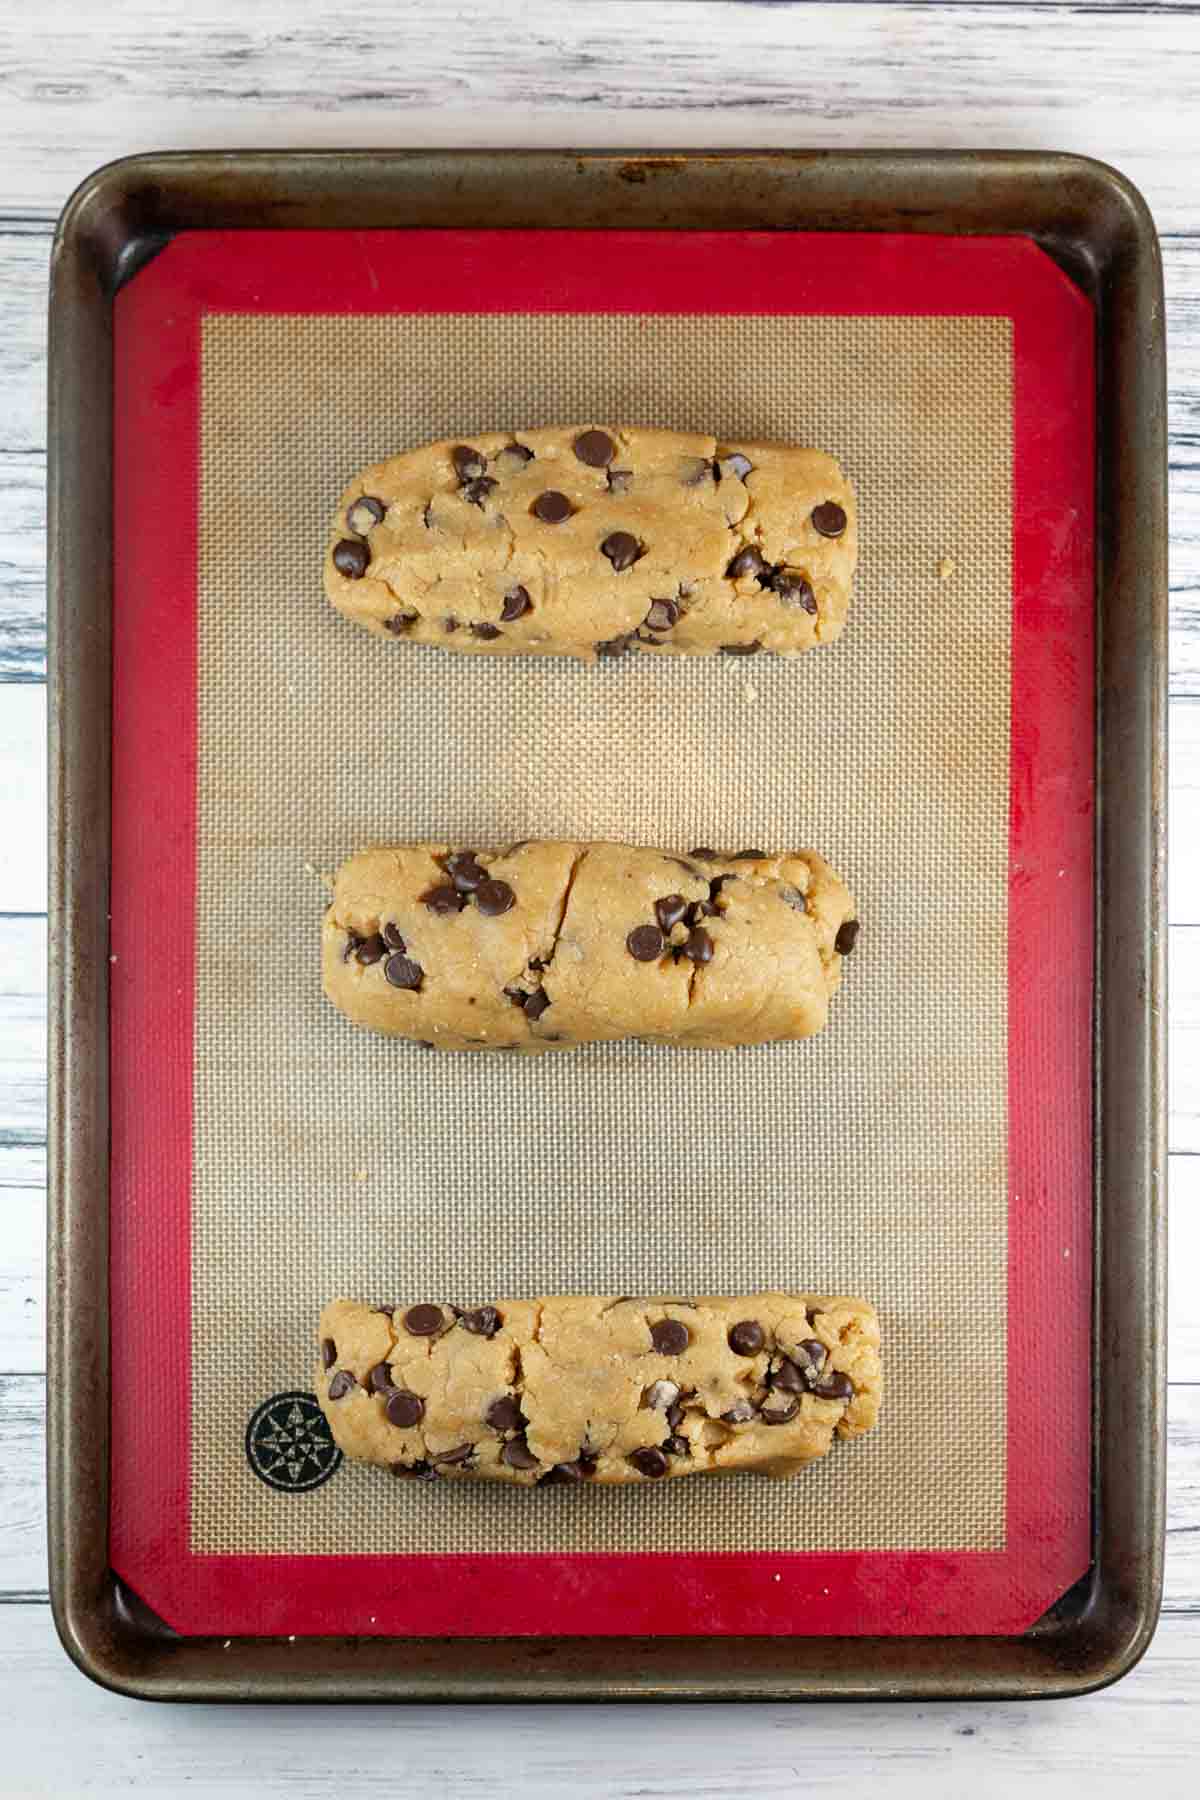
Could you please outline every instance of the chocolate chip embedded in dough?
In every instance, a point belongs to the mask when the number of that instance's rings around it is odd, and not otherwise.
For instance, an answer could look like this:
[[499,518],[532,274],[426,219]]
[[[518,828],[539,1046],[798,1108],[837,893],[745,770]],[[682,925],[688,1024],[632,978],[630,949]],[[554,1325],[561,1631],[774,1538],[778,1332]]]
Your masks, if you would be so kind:
[[818,1398],[842,1401],[854,1399],[855,1391],[852,1380],[843,1372],[834,1370],[827,1374],[813,1386],[811,1391]]
[[534,1469],[539,1466],[539,1460],[530,1449],[524,1435],[509,1439],[505,1442],[500,1453],[501,1461],[513,1468],[522,1471]]
[[524,586],[519,584],[508,590],[504,597],[501,615],[501,623],[514,622],[531,609],[532,605],[530,595]]
[[422,966],[405,955],[396,954],[389,957],[384,968],[385,977],[389,984],[403,991],[419,991],[423,983],[424,973]]
[[804,894],[797,888],[789,884],[782,884],[777,891],[780,899],[790,908],[798,912],[803,913],[807,911],[807,904]]
[[664,945],[664,935],[658,927],[644,924],[630,931],[626,939],[626,946],[629,953],[634,959],[643,962],[654,962],[662,955]]
[[383,520],[386,510],[385,504],[377,498],[364,495],[353,501],[346,512],[346,523],[348,528],[360,536],[366,536],[374,526]]
[[471,625],[470,629],[472,634],[481,640],[495,640],[502,635],[498,626],[487,622],[476,622]]
[[494,465],[502,475],[518,474],[530,461],[534,460],[534,452],[524,445],[515,442],[498,453],[494,460]]
[[332,555],[334,565],[338,572],[348,579],[354,580],[361,579],[366,573],[370,560],[370,553],[366,544],[360,539],[343,539],[335,546]]
[[830,538],[839,538],[844,532],[847,525],[847,515],[840,504],[827,500],[814,508],[810,516],[814,528],[823,536]]
[[647,1446],[634,1450],[627,1459],[639,1473],[648,1478],[655,1479],[667,1475],[669,1468],[668,1460],[661,1450],[651,1446]]
[[344,1370],[339,1370],[331,1378],[328,1389],[328,1398],[333,1402],[346,1396],[357,1384],[354,1376],[351,1372]]
[[478,862],[475,851],[465,850],[449,855],[445,860],[444,867],[451,878],[455,889],[461,894],[470,894],[476,891],[487,878],[487,870]]
[[691,1340],[691,1334],[686,1324],[673,1318],[656,1321],[650,1328],[650,1332],[653,1348],[658,1354],[672,1356],[681,1354],[688,1346]]
[[734,451],[720,460],[718,465],[722,474],[744,480],[746,476],[754,467],[749,458],[742,453]]
[[397,1477],[409,1477],[415,1479],[430,1479],[434,1478],[434,1472],[429,1462],[423,1459],[418,1459],[409,1464],[399,1461],[394,1462],[389,1465],[390,1474]]
[[623,572],[634,564],[644,553],[643,547],[631,533],[618,531],[608,535],[601,543],[599,547],[601,554],[608,558],[615,572]]
[[737,1355],[752,1356],[761,1351],[765,1342],[765,1335],[762,1325],[756,1320],[744,1320],[736,1323],[728,1330],[727,1341],[730,1347]]
[[607,479],[609,491],[614,494],[624,494],[630,491],[633,481],[633,470],[608,468]]
[[486,1409],[484,1415],[485,1422],[494,1429],[501,1432],[522,1430],[528,1423],[515,1396],[505,1395],[492,1401]]
[[419,614],[412,612],[400,612],[383,621],[384,629],[396,636],[402,635],[414,624],[418,621]]
[[501,1327],[502,1319],[497,1308],[491,1305],[484,1305],[462,1314],[459,1319],[459,1324],[470,1333],[491,1339]]
[[680,615],[680,609],[676,603],[668,599],[657,599],[652,602],[643,624],[652,631],[667,631],[677,623]]
[[437,1334],[442,1328],[445,1322],[445,1316],[442,1307],[427,1303],[421,1303],[408,1308],[404,1314],[402,1322],[406,1331],[413,1336],[431,1336]]
[[785,568],[775,572],[768,585],[784,605],[800,608],[810,614],[816,616],[818,609],[816,597],[807,578],[798,571]]
[[379,1362],[369,1371],[368,1382],[372,1391],[379,1393],[390,1391],[395,1386],[390,1368],[386,1362]]
[[434,1455],[431,1460],[436,1467],[460,1465],[468,1461],[474,1453],[474,1445],[470,1443],[464,1443],[444,1452]]
[[595,1476],[596,1458],[582,1454],[574,1461],[561,1463],[554,1466],[546,1478],[547,1482],[576,1484]]
[[664,1441],[663,1449],[668,1456],[691,1456],[691,1447],[689,1441],[681,1435],[673,1434]]
[[321,1354],[323,1367],[326,1371],[333,1367],[337,1359],[336,1342],[331,1338],[323,1338],[321,1344]]
[[748,1423],[754,1416],[754,1408],[750,1400],[740,1400],[720,1415],[722,1421],[731,1424]]
[[802,1392],[806,1385],[806,1377],[796,1363],[786,1357],[782,1357],[778,1365],[770,1374],[769,1381],[772,1388],[793,1394]]
[[535,1023],[552,1004],[545,988],[540,987],[530,994],[524,1003],[524,1011],[528,1020]]
[[654,910],[659,925],[664,933],[669,933],[671,929],[685,918],[688,904],[684,897],[678,894],[670,894],[655,901]]
[[767,852],[757,848],[747,848],[734,853],[730,860],[739,861],[759,861],[766,860]]
[[857,918],[844,921],[839,928],[835,940],[835,950],[843,956],[851,954],[856,946],[860,931],[860,922]]
[[555,524],[563,522],[572,515],[573,509],[570,502],[564,494],[555,490],[546,490],[535,499],[531,508],[532,513],[544,523]]
[[396,1389],[389,1394],[384,1409],[386,1416],[391,1424],[403,1430],[416,1425],[424,1415],[425,1405],[421,1397],[408,1390]]
[[599,657],[612,659],[622,656],[630,649],[636,633],[629,632],[605,641],[597,642],[595,646],[596,653]]
[[768,569],[769,565],[758,549],[753,546],[746,546],[734,555],[726,567],[725,574],[727,578],[735,580],[750,576],[757,577]]
[[714,953],[714,943],[710,934],[701,927],[696,927],[691,932],[683,948],[683,954],[697,965],[706,964],[711,961]]
[[761,641],[755,640],[746,644],[724,644],[719,647],[722,654],[737,656],[747,656],[757,654],[762,648]]
[[459,481],[465,483],[483,476],[487,466],[487,459],[483,454],[471,446],[457,445],[450,452],[451,461]]
[[685,1409],[683,1405],[677,1402],[667,1408],[666,1417],[669,1429],[673,1432],[677,1431],[685,1415]]
[[493,477],[482,476],[463,485],[461,492],[465,500],[482,510],[487,496],[497,487],[498,483]]
[[714,861],[719,860],[718,852],[707,845],[691,849],[688,853],[690,857],[700,861]]
[[391,950],[404,952],[406,948],[405,941],[394,922],[388,921],[383,925],[382,934],[385,943]]
[[501,880],[489,879],[480,884],[475,894],[475,902],[480,912],[489,917],[500,916],[512,908],[515,903],[515,893],[508,883]]
[[587,466],[597,468],[608,467],[616,453],[617,446],[613,439],[604,431],[597,429],[592,429],[581,434],[576,438],[573,446],[576,457]]
[[361,964],[369,966],[379,961],[385,953],[386,947],[383,937],[377,932],[362,940],[355,952],[355,958]]
[[657,1380],[644,1391],[643,1403],[648,1409],[668,1412],[673,1408],[681,1390],[678,1384],[669,1380]]
[[364,940],[351,928],[346,929],[346,940],[343,946],[342,955],[343,962],[348,961],[357,950]]
[[759,1415],[761,1422],[767,1425],[784,1425],[796,1417],[800,1409],[799,1399],[793,1397],[785,1400],[773,1400],[761,1409]]
[[434,885],[419,896],[421,903],[434,913],[444,915],[457,914],[466,903],[453,883]]

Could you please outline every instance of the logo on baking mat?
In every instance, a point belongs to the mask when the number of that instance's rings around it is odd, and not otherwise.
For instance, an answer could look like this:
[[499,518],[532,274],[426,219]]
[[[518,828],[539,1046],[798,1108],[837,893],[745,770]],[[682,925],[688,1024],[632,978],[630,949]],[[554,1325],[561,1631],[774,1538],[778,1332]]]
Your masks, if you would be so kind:
[[329,1427],[313,1393],[297,1391],[278,1394],[259,1405],[250,1418],[245,1437],[246,1456],[253,1471],[266,1485],[284,1492],[299,1492],[319,1487],[335,1473],[343,1458],[333,1441]]

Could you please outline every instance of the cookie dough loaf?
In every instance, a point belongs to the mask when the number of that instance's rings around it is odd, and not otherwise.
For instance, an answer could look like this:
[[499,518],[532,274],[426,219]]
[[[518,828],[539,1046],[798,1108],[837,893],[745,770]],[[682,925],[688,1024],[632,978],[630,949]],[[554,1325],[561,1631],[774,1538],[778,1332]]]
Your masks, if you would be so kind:
[[667,653],[797,653],[841,635],[857,556],[855,494],[833,458],[816,450],[749,441],[727,444],[704,434],[590,425],[476,434],[468,441],[444,440],[371,466],[341,497],[325,555],[325,590],[336,609],[375,632],[473,653],[563,655],[589,660],[633,649]]
[[337,1444],[347,1456],[387,1467],[397,1474],[495,1479],[529,1486],[542,1481],[628,1483],[696,1473],[745,1470],[786,1477],[827,1452],[834,1437],[859,1437],[875,1423],[881,1388],[878,1319],[868,1302],[851,1298],[764,1292],[736,1298],[646,1299],[571,1296],[489,1303],[467,1310],[437,1301],[378,1307],[336,1299],[321,1312],[317,1394]]
[[356,1024],[442,1049],[545,1049],[629,1037],[715,1048],[803,1037],[819,1032],[859,929],[853,899],[822,857],[808,850],[772,855],[749,849],[728,857],[704,847],[680,856],[618,844],[529,841],[492,854],[433,842],[371,849],[352,857],[338,870],[322,933],[325,995]]

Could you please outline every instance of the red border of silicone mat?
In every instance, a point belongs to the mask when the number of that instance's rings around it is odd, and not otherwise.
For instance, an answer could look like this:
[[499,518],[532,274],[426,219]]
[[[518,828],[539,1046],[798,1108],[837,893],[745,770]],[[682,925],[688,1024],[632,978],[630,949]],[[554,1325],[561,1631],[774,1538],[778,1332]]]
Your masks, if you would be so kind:
[[[1091,1011],[1093,978],[1094,674],[1093,557],[1094,380],[1092,315],[1084,297],[1032,243],[1016,237],[569,232],[192,233],[178,237],[117,296],[115,343],[115,564],[111,1014],[112,1566],[171,1625],[187,1634],[453,1634],[1014,1633],[1029,1626],[1088,1566],[1090,1517]],[[196,809],[196,577],[201,319],[205,312],[476,313],[488,311],[1010,316],[1014,331],[1013,604],[1009,956],[1010,1198],[1007,1548],[998,1552],[735,1553],[297,1557],[193,1554],[189,1549],[190,1231]],[[953,588],[946,588],[946,631],[954,632]],[[852,612],[850,630],[870,630],[870,620]]]

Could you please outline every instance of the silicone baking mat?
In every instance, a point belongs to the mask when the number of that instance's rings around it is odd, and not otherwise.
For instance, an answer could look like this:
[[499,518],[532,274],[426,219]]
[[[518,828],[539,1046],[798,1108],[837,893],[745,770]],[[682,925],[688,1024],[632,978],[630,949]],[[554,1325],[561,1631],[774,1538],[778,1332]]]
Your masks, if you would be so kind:
[[[1024,1629],[1087,1563],[1092,761],[1092,319],[1084,298],[1024,241],[731,233],[191,233],[175,240],[117,299],[113,937],[113,1565],[151,1607],[184,1632],[992,1632]],[[469,658],[373,640],[333,614],[320,596],[320,556],[332,500],[364,463],[432,437],[581,419],[813,442],[838,454],[859,489],[863,559],[845,640],[800,660],[630,658],[605,667]],[[355,1031],[321,999],[317,947],[326,871],[366,841],[434,836],[477,846],[551,835],[821,848],[851,883],[865,928],[827,1032],[814,1041],[719,1054],[620,1044],[536,1059],[445,1058]],[[791,1483],[738,1478],[583,1492],[401,1482],[338,1461],[310,1395],[316,1312],[327,1297],[484,1299],[549,1291],[739,1291],[763,1285],[863,1292],[881,1309],[888,1383],[879,1430]]]

